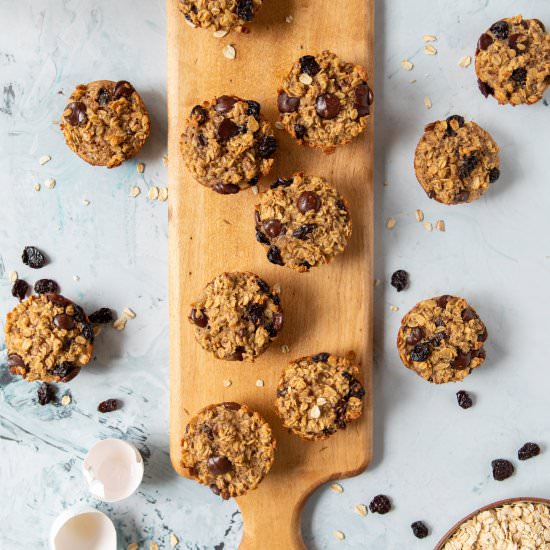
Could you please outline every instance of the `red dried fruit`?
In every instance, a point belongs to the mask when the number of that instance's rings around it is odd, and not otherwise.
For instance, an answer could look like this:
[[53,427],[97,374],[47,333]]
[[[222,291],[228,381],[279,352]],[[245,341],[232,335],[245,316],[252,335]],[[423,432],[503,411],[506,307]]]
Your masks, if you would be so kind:
[[119,407],[119,403],[117,399],[108,399],[106,400],[101,402],[98,406],[98,411],[102,413],[106,413],[114,411],[118,409]]
[[17,279],[13,284],[11,291],[12,295],[17,298],[21,301],[24,299],[27,293],[29,286],[27,282],[21,279]]
[[388,497],[384,495],[376,495],[369,505],[369,508],[372,513],[387,514],[391,509],[391,503]]
[[26,246],[22,254],[22,260],[24,264],[34,269],[38,269],[43,267],[46,263],[46,258],[43,252],[37,248],[33,246]]
[[96,324],[106,324],[112,322],[114,317],[111,309],[103,307],[89,315],[89,322]]
[[403,291],[408,287],[409,283],[409,275],[406,271],[402,270],[397,270],[392,274],[391,281],[391,285],[399,292]]
[[461,390],[456,393],[458,403],[461,408],[466,409],[472,407],[473,403],[472,399],[469,394],[465,391]]
[[504,480],[512,476],[515,470],[513,464],[509,461],[505,459],[497,459],[492,461],[491,465],[492,465],[493,478],[498,481]]
[[413,523],[412,522],[411,527],[413,533],[417,538],[422,539],[427,537],[429,533],[427,526],[421,521],[417,521]]
[[60,289],[58,284],[54,281],[50,279],[41,279],[35,282],[34,291],[38,294],[55,293],[59,293]]
[[37,396],[39,404],[43,406],[49,403],[53,400],[54,396],[54,388],[50,385],[46,383],[41,383],[39,387],[37,392]]
[[518,459],[522,461],[527,460],[539,455],[541,451],[540,447],[537,443],[528,442],[523,445],[518,451]]

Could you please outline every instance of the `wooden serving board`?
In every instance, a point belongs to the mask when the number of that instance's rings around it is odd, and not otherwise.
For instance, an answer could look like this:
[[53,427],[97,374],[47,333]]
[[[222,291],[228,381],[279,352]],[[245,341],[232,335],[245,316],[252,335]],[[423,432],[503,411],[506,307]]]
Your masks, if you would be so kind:
[[[241,549],[291,549],[304,548],[300,533],[300,512],[307,496],[324,481],[358,474],[368,466],[372,450],[372,378],[373,148],[373,121],[371,116],[366,134],[329,155],[297,145],[284,131],[276,131],[280,146],[272,174],[262,182],[264,188],[278,177],[299,171],[328,178],[350,202],[354,232],[347,250],[330,264],[302,274],[268,263],[263,247],[254,240],[254,209],[258,197],[249,191],[230,196],[219,195],[193,181],[179,154],[179,139],[186,117],[193,105],[226,93],[259,101],[268,120],[277,121],[276,101],[278,85],[298,57],[330,49],[346,60],[366,65],[373,84],[374,0],[266,0],[248,35],[233,33],[219,40],[210,31],[190,28],[176,8],[178,0],[167,0],[168,44],[169,186],[169,257],[171,417],[170,435],[172,464],[179,474],[186,475],[180,464],[180,442],[190,415],[208,404],[227,400],[243,402],[262,413],[273,427],[278,443],[275,465],[258,489],[237,500],[245,521]],[[286,324],[277,341],[254,363],[216,361],[195,342],[192,328],[187,319],[190,304],[209,280],[223,271],[253,271],[271,284],[280,283]],[[273,410],[276,384],[282,369],[291,359],[323,351],[341,354],[353,352],[363,367],[367,394],[364,417],[323,442],[305,442],[283,430]],[[229,60],[221,53],[225,44],[233,44],[238,54],[235,60]],[[223,387],[225,378],[233,381],[230,388]],[[290,348],[290,353],[282,353],[283,344]],[[256,387],[257,380],[264,380],[264,387]]]

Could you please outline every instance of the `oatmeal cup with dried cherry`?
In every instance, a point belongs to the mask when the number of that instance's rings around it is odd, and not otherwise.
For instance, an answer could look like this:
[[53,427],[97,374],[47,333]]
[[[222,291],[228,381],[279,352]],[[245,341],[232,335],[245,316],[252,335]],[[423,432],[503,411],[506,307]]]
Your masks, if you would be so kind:
[[32,296],[18,304],[7,316],[5,327],[5,337],[8,354],[8,366],[11,374],[20,375],[30,381],[39,380],[46,382],[67,382],[76,376],[82,367],[90,361],[93,350],[94,333],[88,318],[82,308],[61,295],[53,293],[48,293]]
[[304,55],[297,61],[283,81],[278,93],[278,107],[281,122],[290,135],[301,144],[322,149],[325,153],[331,153],[339,146],[347,143],[360,134],[365,131],[374,97],[368,82],[368,73],[362,66],[344,61],[332,52],[326,50],[317,55]]
[[484,346],[487,336],[487,329],[477,313],[465,299],[448,295],[445,295],[419,302],[403,317],[397,339],[397,347],[403,364],[426,380],[436,384],[461,381],[475,369],[482,365],[486,356]]

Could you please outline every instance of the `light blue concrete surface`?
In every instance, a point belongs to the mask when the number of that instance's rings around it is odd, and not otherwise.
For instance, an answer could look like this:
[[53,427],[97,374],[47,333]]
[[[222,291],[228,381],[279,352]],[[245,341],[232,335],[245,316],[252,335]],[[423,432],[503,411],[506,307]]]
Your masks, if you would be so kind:
[[[500,107],[477,92],[473,67],[458,68],[459,57],[473,54],[478,35],[497,18],[521,13],[550,23],[550,3],[546,0],[377,1],[376,150],[376,277],[384,282],[376,290],[375,455],[370,469],[359,477],[343,481],[343,495],[322,487],[306,504],[302,529],[310,549],[342,548],[407,549],[431,548],[451,523],[475,508],[500,498],[527,495],[550,497],[549,348],[550,261],[549,110],[546,102],[526,108]],[[176,533],[184,549],[236,549],[241,535],[241,517],[234,502],[222,503],[207,490],[174,474],[168,458],[167,204],[147,201],[146,192],[150,185],[167,186],[167,174],[161,159],[166,150],[165,69],[165,9],[163,0],[0,0],[0,301],[2,316],[14,305],[7,273],[15,269],[26,280],[49,276],[60,282],[63,292],[90,310],[107,305],[120,312],[127,305],[138,313],[122,333],[106,329],[98,339],[94,364],[59,392],[73,395],[69,407],[36,405],[36,386],[8,375],[4,350],[0,362],[0,549],[43,549],[51,522],[62,509],[80,503],[94,504],[115,520],[122,550],[132,541],[146,548],[153,539],[166,549],[170,532]],[[401,366],[393,343],[402,314],[419,299],[446,292],[465,295],[489,325],[488,363],[459,386],[432,387]],[[152,113],[153,136],[137,159],[111,171],[88,167],[67,149],[56,124],[74,84],[102,78],[132,80]],[[501,146],[502,177],[484,198],[471,206],[446,207],[429,200],[416,183],[412,168],[413,150],[425,123],[460,112],[484,126]],[[88,496],[81,473],[82,457],[96,439],[121,436],[141,448],[147,461],[144,482],[138,493],[123,503],[104,506]],[[490,477],[490,460],[510,456],[528,439],[542,443],[544,455],[517,466],[516,476],[499,484]],[[395,509],[386,516],[359,517],[352,508],[379,493],[391,495]],[[33,243],[51,255],[52,262],[37,274],[20,263],[21,249]],[[398,295],[388,284],[388,276],[399,267],[411,272],[412,288]],[[112,396],[124,400],[123,410],[106,416],[96,413],[97,402]],[[446,220],[447,231],[428,233],[415,219],[416,208],[424,210],[427,221]],[[466,412],[457,407],[454,394],[461,387],[473,392],[476,406]],[[421,518],[431,527],[431,538],[417,542],[410,533],[410,523]],[[437,35],[437,57],[423,54],[423,34]],[[55,189],[35,192],[32,186],[53,176],[57,182]],[[399,63],[406,57],[415,64],[413,72],[404,72]],[[143,194],[135,200],[128,195],[132,185],[140,185]],[[383,227],[388,216],[398,219],[391,233]],[[52,162],[40,167],[38,157],[51,154]],[[138,160],[147,164],[144,175],[135,173]],[[345,532],[345,542],[334,539],[333,530]],[[422,103],[426,95],[434,102],[429,112]]]

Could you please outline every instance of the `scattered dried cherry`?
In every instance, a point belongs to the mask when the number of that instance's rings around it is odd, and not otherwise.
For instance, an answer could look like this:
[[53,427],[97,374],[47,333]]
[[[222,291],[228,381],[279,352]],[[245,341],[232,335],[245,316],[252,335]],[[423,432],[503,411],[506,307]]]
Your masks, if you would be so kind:
[[391,281],[391,285],[399,292],[403,291],[408,287],[409,281],[409,275],[406,271],[402,270],[397,270],[392,274]]
[[429,533],[427,526],[421,521],[417,521],[411,524],[411,528],[415,537],[422,539],[427,537]]
[[37,394],[39,404],[43,406],[49,403],[53,400],[54,396],[54,388],[50,384],[46,383],[41,383],[38,389]]
[[16,279],[12,287],[11,292],[12,296],[18,298],[20,302],[24,299],[27,293],[29,286],[27,282],[21,279]]
[[118,409],[119,407],[119,403],[117,399],[108,399],[106,400],[101,402],[98,406],[97,410],[102,413],[106,413],[114,411]]
[[267,159],[272,158],[276,151],[278,146],[277,140],[272,136],[265,136],[261,142],[258,149],[259,156],[263,159]]
[[96,311],[89,315],[89,319],[91,323],[98,324],[105,324],[109,323],[113,321],[113,313],[111,309],[104,307]]
[[388,497],[384,495],[376,495],[369,505],[369,508],[372,513],[387,514],[391,509],[391,503]]
[[41,279],[36,282],[34,286],[34,290],[37,294],[56,293],[56,294],[60,292],[59,286],[56,282],[50,279]]
[[537,443],[528,442],[523,445],[518,451],[518,459],[524,461],[539,455],[541,451],[540,447]]
[[417,344],[410,353],[410,357],[413,361],[418,362],[422,362],[427,360],[431,353],[431,347],[429,342],[422,342]]
[[458,404],[461,408],[466,409],[472,407],[473,403],[471,396],[465,391],[461,390],[456,393]]
[[509,461],[505,459],[497,459],[492,461],[491,465],[492,465],[493,478],[498,481],[504,480],[512,476],[514,472],[514,468],[513,464]]
[[509,26],[506,21],[500,20],[502,21],[498,21],[491,26],[489,30],[491,31],[496,38],[504,40],[504,39],[508,38],[509,30]]
[[37,248],[33,246],[26,246],[23,251],[22,258],[23,263],[34,269],[38,269],[43,267],[46,263],[46,258],[43,252]]

